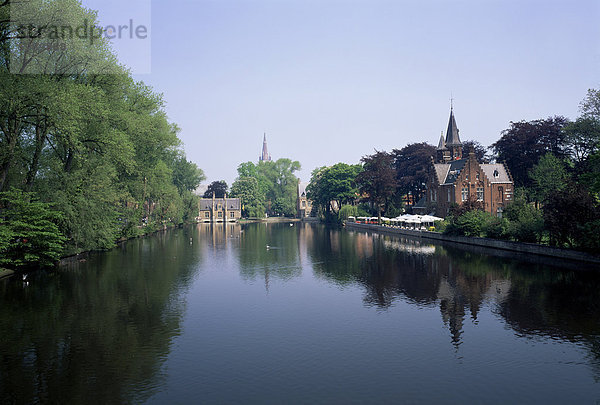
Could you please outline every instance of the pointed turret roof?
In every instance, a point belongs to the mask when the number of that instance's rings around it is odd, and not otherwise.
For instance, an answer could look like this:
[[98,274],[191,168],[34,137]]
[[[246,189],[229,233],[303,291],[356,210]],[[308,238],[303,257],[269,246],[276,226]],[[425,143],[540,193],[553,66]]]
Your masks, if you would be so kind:
[[441,137],[440,135],[440,140],[437,149],[440,150],[447,149],[445,145],[444,137],[442,131]]
[[451,111],[447,131],[445,142],[445,146],[460,145],[462,144],[459,137],[459,133],[453,112],[453,110],[451,107]]

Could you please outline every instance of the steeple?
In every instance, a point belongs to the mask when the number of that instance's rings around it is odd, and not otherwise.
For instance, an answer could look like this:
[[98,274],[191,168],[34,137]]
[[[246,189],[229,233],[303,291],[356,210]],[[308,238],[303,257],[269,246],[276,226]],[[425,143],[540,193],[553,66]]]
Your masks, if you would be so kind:
[[261,158],[260,156],[259,161],[271,161],[271,158],[268,152],[267,145],[266,137],[266,133],[264,133],[263,144]]
[[452,160],[461,159],[462,157],[462,143],[459,136],[459,132],[453,112],[453,107],[451,104],[451,109],[449,121],[444,146],[451,151],[447,155],[447,157]]
[[448,125],[445,143],[446,146],[462,145],[459,137],[459,133],[453,112],[453,108],[451,106],[451,111]]
[[440,150],[446,149],[445,142],[443,134],[443,130],[442,132],[439,143],[437,149]]

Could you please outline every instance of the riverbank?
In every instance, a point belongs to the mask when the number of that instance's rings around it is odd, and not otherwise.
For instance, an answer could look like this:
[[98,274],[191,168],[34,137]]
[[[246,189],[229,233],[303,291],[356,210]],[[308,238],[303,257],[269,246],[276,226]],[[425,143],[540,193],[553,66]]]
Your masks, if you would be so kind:
[[534,255],[591,264],[600,266],[600,257],[586,253],[565,249],[556,248],[535,244],[473,237],[451,236],[435,232],[414,230],[388,227],[379,225],[346,222],[345,226],[349,230],[365,230],[385,234],[402,236],[420,239],[426,239],[480,247],[490,249],[517,252],[521,254]]

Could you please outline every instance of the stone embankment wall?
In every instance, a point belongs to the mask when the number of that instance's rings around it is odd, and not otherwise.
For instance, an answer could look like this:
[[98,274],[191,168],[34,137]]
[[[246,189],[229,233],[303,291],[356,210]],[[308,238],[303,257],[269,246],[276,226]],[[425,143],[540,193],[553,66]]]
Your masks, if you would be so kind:
[[405,236],[422,239],[429,239],[495,249],[499,249],[527,254],[531,254],[589,263],[594,263],[600,265],[600,256],[593,255],[581,252],[565,249],[555,248],[536,244],[507,241],[484,238],[453,236],[445,235],[440,233],[397,228],[375,225],[346,222],[345,227],[350,230],[367,230],[379,233],[394,235]]

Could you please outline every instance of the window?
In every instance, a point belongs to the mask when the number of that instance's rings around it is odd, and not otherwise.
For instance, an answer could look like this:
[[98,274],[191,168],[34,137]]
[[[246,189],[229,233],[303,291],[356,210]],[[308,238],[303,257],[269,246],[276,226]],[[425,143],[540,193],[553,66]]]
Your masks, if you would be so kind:
[[480,180],[480,176],[479,171],[476,175],[476,179],[479,180]]
[[498,207],[497,210],[497,216],[498,218],[502,218],[503,213],[503,209],[502,207]]
[[306,201],[302,201],[302,208],[305,208],[306,206]]
[[217,209],[220,210],[222,209],[222,205],[220,203],[217,205]]
[[235,213],[234,212],[230,212],[230,218],[235,218]]
[[504,192],[503,187],[499,187],[498,189],[500,197],[500,199],[503,203],[504,201]]
[[205,213],[204,217],[207,218],[209,218],[210,217],[210,213],[209,212],[205,212]]
[[469,192],[468,193],[468,188],[464,187],[463,187],[461,191],[461,199],[463,202],[468,200],[468,196]]
[[484,199],[484,191],[483,187],[478,187],[477,190],[477,201],[483,201]]
[[451,193],[450,189],[447,189],[447,201],[450,202],[451,200]]
[[223,214],[220,210],[218,213],[218,218],[222,218]]

